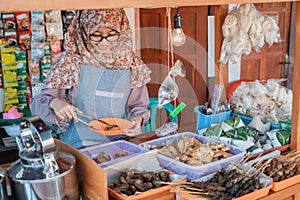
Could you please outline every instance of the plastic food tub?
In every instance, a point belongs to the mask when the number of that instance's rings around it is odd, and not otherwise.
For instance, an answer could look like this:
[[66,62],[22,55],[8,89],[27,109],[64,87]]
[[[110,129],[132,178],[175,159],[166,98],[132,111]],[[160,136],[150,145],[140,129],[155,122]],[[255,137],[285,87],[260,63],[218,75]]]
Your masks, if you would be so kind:
[[[104,167],[120,161],[133,156],[139,154],[146,152],[147,150],[138,145],[129,142],[124,140],[120,140],[116,141],[103,144],[93,146],[82,149],[80,151],[89,157],[93,159],[97,157],[100,152],[103,152],[107,154],[111,157],[110,161],[103,162],[98,164],[100,167]],[[129,155],[117,158],[115,156],[116,153],[127,152],[128,154]]]
[[197,115],[197,121],[196,128],[196,132],[201,129],[210,127],[212,123],[213,124],[221,124],[222,122],[230,117],[231,110],[224,112],[208,115],[203,114],[200,110],[205,106],[196,106],[195,108],[194,106],[194,111]]
[[[231,157],[220,160],[214,162],[199,166],[192,166],[176,160],[160,154],[157,155],[157,157],[162,167],[163,167],[180,175],[186,175],[188,180],[193,180],[220,170],[228,166],[228,165],[236,163],[241,160],[246,152],[240,148],[230,145],[232,149],[228,152],[234,154]],[[140,144],[143,148],[145,144],[150,145],[155,145],[165,141],[179,137],[186,136],[186,137],[190,136],[194,137],[203,143],[212,142],[218,142],[218,141],[210,138],[198,135],[194,133],[189,132],[181,133],[161,138],[142,143]]]

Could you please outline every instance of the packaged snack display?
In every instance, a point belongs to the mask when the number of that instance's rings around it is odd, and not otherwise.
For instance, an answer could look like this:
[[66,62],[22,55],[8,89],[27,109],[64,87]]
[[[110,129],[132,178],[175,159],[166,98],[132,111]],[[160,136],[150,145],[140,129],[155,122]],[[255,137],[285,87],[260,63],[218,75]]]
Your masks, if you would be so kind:
[[48,10],[50,11],[45,11],[45,22],[48,23],[60,23],[62,22],[61,11],[59,10]]

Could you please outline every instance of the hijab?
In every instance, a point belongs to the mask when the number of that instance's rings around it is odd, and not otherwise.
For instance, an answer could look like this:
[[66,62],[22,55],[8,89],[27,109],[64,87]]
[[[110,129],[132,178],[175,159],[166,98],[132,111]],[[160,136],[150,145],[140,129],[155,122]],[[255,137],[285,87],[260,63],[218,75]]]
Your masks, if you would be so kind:
[[[138,56],[136,56],[132,49],[132,34],[128,19],[124,9],[100,9],[98,10],[89,10],[77,11],[76,17],[73,20],[66,33],[64,47],[65,51],[58,56],[45,83],[44,88],[70,89],[73,87],[77,87],[80,77],[80,69],[82,64],[85,64],[97,67],[114,70],[130,69],[130,78],[131,88],[141,87],[150,81],[150,70]],[[95,32],[101,25],[115,30],[120,33],[119,39],[113,43],[112,48],[107,53],[95,54],[90,41],[89,35]]]

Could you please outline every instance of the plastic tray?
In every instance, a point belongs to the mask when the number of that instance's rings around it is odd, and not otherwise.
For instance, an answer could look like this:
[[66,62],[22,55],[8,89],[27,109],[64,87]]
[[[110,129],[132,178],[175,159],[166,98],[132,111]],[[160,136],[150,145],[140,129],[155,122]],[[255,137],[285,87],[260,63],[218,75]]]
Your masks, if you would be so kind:
[[[176,160],[160,154],[157,155],[157,157],[162,167],[163,167],[180,175],[186,175],[188,180],[193,180],[214,172],[218,171],[225,167],[226,167],[230,164],[236,163],[237,162],[241,160],[245,153],[245,151],[234,146],[230,145],[228,146],[231,146],[231,150],[229,152],[233,154],[233,156],[217,161],[203,165],[199,166],[192,166]],[[218,141],[207,137],[205,137],[201,136],[194,133],[188,132],[183,132],[185,133],[181,133],[153,140],[139,144],[142,146],[146,144],[154,145],[165,141],[168,140],[183,136],[192,136],[194,137],[203,143],[212,142]]]
[[196,132],[201,129],[210,127],[212,123],[213,124],[218,124],[222,123],[222,122],[230,117],[231,110],[229,111],[219,113],[215,114],[207,115],[203,114],[200,110],[205,106],[196,106],[195,108],[194,106],[194,111],[197,115],[197,119]]
[[[124,140],[119,140],[117,141],[111,142],[103,144],[93,146],[82,149],[80,151],[89,157],[93,159],[101,152],[105,152],[106,154],[110,155],[112,159],[110,161],[104,162],[98,164],[99,166],[104,167],[120,161],[138,154],[146,152],[147,150],[138,145],[129,142]],[[119,158],[115,158],[115,154],[122,152],[128,152],[128,156],[121,157]]]
[[278,191],[284,189],[300,182],[300,174],[294,176],[279,182],[273,182],[273,185],[271,189],[273,191]]

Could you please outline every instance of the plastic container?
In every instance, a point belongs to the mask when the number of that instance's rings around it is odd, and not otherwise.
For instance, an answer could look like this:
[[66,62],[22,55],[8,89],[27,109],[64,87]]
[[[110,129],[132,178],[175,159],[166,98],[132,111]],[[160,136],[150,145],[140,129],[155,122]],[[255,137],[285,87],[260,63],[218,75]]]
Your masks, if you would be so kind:
[[[241,160],[245,153],[245,151],[234,146],[230,145],[232,150],[228,151],[233,154],[233,156],[217,161],[203,165],[199,166],[192,166],[176,160],[160,154],[157,155],[157,157],[162,167],[163,167],[180,175],[186,175],[188,180],[192,180],[197,179],[208,174],[218,171],[226,167],[230,164],[234,164]],[[142,146],[145,144],[154,145],[177,137],[186,136],[186,137],[190,136],[194,137],[203,143],[212,142],[216,142],[217,140],[202,136],[189,132],[181,133],[153,140],[139,144]]]
[[[137,154],[140,154],[146,152],[147,150],[138,145],[129,142],[124,140],[120,140],[116,141],[103,144],[93,146],[82,149],[80,151],[89,157],[93,159],[97,157],[100,152],[104,152],[109,155],[110,155],[111,159],[112,160],[104,162],[97,164],[101,167],[104,167],[120,161],[133,156]],[[115,156],[116,153],[127,152],[128,154],[129,155],[117,158]]]
[[218,124],[222,123],[222,122],[230,117],[231,110],[229,111],[219,113],[215,114],[207,115],[203,114],[200,110],[205,107],[203,106],[196,106],[195,108],[194,106],[194,111],[197,115],[197,119],[196,132],[201,129],[210,127],[212,123],[213,124]]

